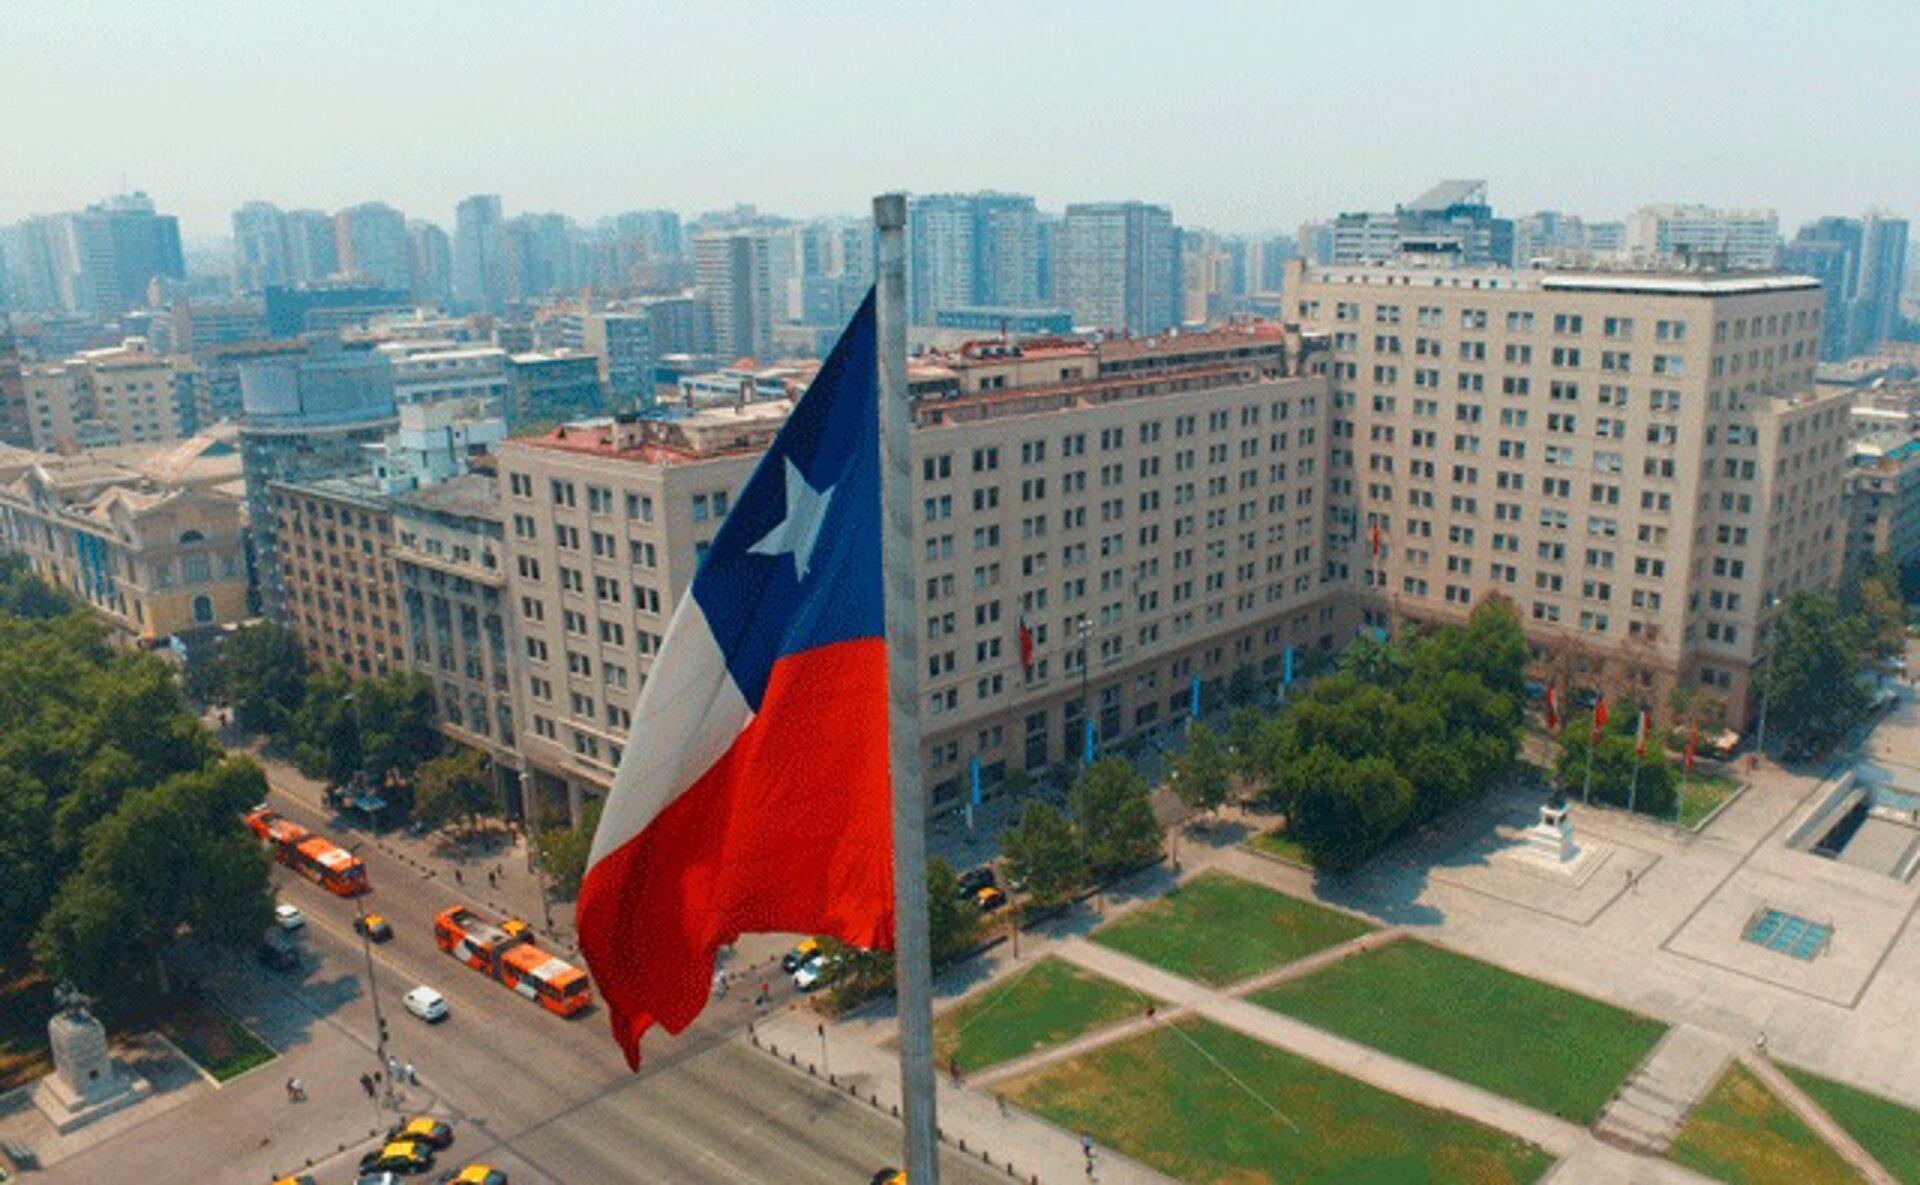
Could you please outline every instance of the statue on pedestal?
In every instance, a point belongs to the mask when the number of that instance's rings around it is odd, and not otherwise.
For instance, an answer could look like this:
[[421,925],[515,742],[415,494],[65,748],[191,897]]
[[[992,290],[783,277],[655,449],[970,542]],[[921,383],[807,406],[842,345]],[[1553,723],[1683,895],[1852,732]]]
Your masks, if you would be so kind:
[[88,1011],[92,1000],[70,983],[62,982],[53,990],[57,1010],[48,1023],[48,1037],[55,1071],[35,1086],[34,1101],[61,1132],[70,1131],[150,1094],[151,1086],[144,1078],[114,1063],[104,1026]]

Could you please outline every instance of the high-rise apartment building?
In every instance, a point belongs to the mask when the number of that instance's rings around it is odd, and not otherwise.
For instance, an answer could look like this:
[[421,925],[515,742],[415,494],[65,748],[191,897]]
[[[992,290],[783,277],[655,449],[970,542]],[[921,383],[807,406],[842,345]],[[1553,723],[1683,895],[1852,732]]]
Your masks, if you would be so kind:
[[1058,303],[1069,309],[1078,327],[1140,335],[1159,333],[1180,324],[1182,283],[1179,236],[1167,207],[1134,202],[1071,204],[1066,209],[1060,239]]
[[1650,265],[1680,265],[1757,270],[1771,269],[1779,263],[1780,241],[1777,215],[1773,210],[1718,208],[1696,205],[1661,204],[1642,207],[1627,219],[1623,249],[1633,260]]
[[170,358],[152,352],[141,339],[131,339],[120,347],[81,352],[59,363],[29,367],[23,374],[27,415],[32,447],[46,451],[114,445],[157,443],[180,438],[182,429]]
[[[1179,721],[1197,680],[1218,684],[1239,671],[1277,677],[1286,646],[1332,646],[1336,630],[1320,557],[1328,413],[1325,376],[1295,374],[1297,358],[1276,325],[1083,345],[997,343],[914,363],[915,578],[924,625],[920,694],[927,780],[938,809],[958,806],[970,761],[978,757],[987,779],[1079,760],[1089,719],[1100,746]],[[626,744],[633,704],[675,605],[729,507],[790,405],[783,399],[709,407],[670,419],[627,418],[506,441],[498,454],[510,597],[520,621],[520,746],[541,793],[578,801],[605,788]],[[1022,664],[1022,622],[1032,638],[1031,665]]]
[[940,310],[984,306],[1033,307],[1039,300],[1036,241],[1038,216],[1032,196],[989,192],[966,194],[930,194],[911,198],[908,209],[908,240],[909,316],[915,324],[933,325]]
[[573,289],[577,284],[578,273],[571,223],[561,214],[526,214],[508,220],[503,227],[504,290],[507,300],[524,302],[550,294]]
[[442,307],[448,306],[452,298],[452,271],[453,267],[451,243],[446,233],[432,222],[416,221],[408,226],[410,277],[410,290],[414,300]]
[[342,266],[334,219],[322,210],[292,210],[285,213],[289,274],[289,285],[310,285],[329,280],[341,272]]
[[149,286],[156,279],[185,279],[185,267],[177,219],[158,213],[152,200],[142,192],[114,197],[76,212],[30,218],[20,225],[17,245],[22,257],[13,267],[21,281],[19,299],[23,307],[96,315],[114,315],[147,305]]
[[0,319],[0,444],[29,449],[33,445],[32,424],[18,349],[12,330],[4,319]]
[[463,307],[497,314],[504,306],[505,279],[504,270],[504,223],[499,195],[473,195],[461,201],[456,208],[456,225],[453,246],[453,293]]
[[286,215],[274,204],[253,200],[235,210],[231,218],[234,241],[234,276],[236,287],[241,293],[261,293],[270,285],[283,285],[295,282]]
[[290,621],[280,537],[280,508],[273,493],[275,485],[363,473],[369,465],[368,445],[379,443],[396,424],[393,366],[385,355],[370,349],[345,347],[337,339],[315,338],[303,352],[249,359],[239,365],[243,408],[240,437],[251,537],[262,612],[283,624]]
[[587,313],[583,326],[583,348],[597,359],[601,383],[608,399],[622,409],[651,407],[653,400],[654,372],[654,351],[650,317],[644,312],[623,312],[602,311]]
[[334,215],[335,237],[339,271],[343,274],[393,291],[410,292],[412,279],[411,252],[405,218],[397,209],[380,202],[368,202],[345,209]]
[[1908,222],[1875,211],[1862,218],[1826,217],[1802,227],[1782,255],[1785,268],[1820,278],[1827,299],[1822,341],[1822,358],[1837,361],[1871,351],[1878,343],[1894,338],[1902,322],[1900,307],[1908,246]]
[[1581,686],[1652,692],[1658,706],[1675,683],[1710,687],[1725,697],[1735,723],[1746,716],[1748,685],[1774,606],[1797,590],[1831,587],[1840,567],[1848,408],[1845,394],[1814,391],[1822,303],[1818,284],[1801,277],[1728,273],[1575,273],[1293,266],[1285,294],[1287,314],[1325,339],[1335,413],[1329,488],[1328,578],[1360,593],[1365,619],[1457,620],[1494,594],[1515,603],[1543,668]]
[[771,352],[772,298],[768,241],[765,233],[748,229],[704,232],[695,239],[695,268],[699,287],[711,308],[715,350],[732,357],[764,358]]

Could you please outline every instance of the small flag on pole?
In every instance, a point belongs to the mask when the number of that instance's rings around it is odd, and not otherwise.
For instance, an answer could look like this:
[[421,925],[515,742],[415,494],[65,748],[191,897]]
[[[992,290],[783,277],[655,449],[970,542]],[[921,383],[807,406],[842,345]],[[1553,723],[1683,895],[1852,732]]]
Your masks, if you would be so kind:
[[1603,692],[1596,699],[1593,718],[1593,727],[1596,734],[1605,728],[1610,717]]
[[1546,705],[1545,710],[1547,728],[1554,733],[1559,731],[1560,723],[1558,711],[1557,692],[1555,686],[1549,685],[1546,692]]
[[1651,720],[1650,709],[1643,705],[1639,711],[1636,732],[1636,748],[1637,756],[1641,757],[1645,756],[1648,737],[1651,729]]
[[1294,680],[1294,660],[1295,650],[1292,645],[1287,645],[1283,653],[1283,675],[1282,680],[1283,686],[1290,687]]
[[1084,729],[1084,747],[1083,760],[1084,764],[1090,765],[1094,762],[1095,746],[1095,736],[1094,727],[1090,719],[1085,722]]
[[982,804],[982,770],[980,758],[976,755],[971,758],[970,767],[970,797],[967,807],[967,821],[969,829],[973,829],[975,820],[975,809]]
[[1373,557],[1377,559],[1381,554],[1382,549],[1381,530],[1377,522],[1371,526],[1371,545]]
[[1034,637],[1023,612],[1018,621],[1017,643],[1023,675],[1030,675],[1033,669],[1034,657]]
[[1202,682],[1200,677],[1196,675],[1192,680],[1190,696],[1190,718],[1197,721],[1201,714],[1201,704]]

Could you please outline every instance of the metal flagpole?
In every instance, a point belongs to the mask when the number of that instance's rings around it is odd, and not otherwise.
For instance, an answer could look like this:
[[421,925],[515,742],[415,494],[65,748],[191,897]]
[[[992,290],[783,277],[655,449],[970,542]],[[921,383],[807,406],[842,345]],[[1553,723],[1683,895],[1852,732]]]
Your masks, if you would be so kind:
[[1583,802],[1590,803],[1590,798],[1594,750],[1599,736],[1600,728],[1596,723],[1590,726],[1589,751],[1586,763],[1583,791]]
[[905,194],[891,193],[874,197],[873,214],[879,239],[876,311],[883,495],[882,555],[885,572],[885,624],[888,654],[889,758],[892,779],[896,934],[895,949],[906,1170],[913,1185],[937,1185],[939,1173],[931,1011],[931,959],[926,877],[926,805],[921,775],[918,706],[919,657],[912,544],[913,524],[906,330]]

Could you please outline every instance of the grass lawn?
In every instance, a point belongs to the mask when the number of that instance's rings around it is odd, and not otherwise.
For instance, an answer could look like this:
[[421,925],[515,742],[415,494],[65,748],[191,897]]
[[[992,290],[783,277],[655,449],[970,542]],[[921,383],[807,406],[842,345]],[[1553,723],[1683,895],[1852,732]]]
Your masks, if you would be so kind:
[[963,1072],[970,1073],[1050,1047],[1125,1019],[1142,1015],[1148,1001],[1131,989],[1051,956],[1029,965],[936,1018],[934,1026],[935,1057],[943,1068],[956,1059]]
[[1818,1076],[1804,1070],[1781,1068],[1899,1181],[1920,1182],[1920,1113],[1881,1097]]
[[1358,937],[1374,929],[1370,923],[1237,878],[1209,871],[1179,886],[1159,900],[1093,932],[1093,940],[1172,972],[1213,985],[1229,983]]
[[1862,1180],[1852,1168],[1741,1065],[1735,1063],[1688,1118],[1667,1155],[1677,1163],[1733,1185],[1821,1185]]
[[1676,821],[1680,826],[1690,829],[1695,827],[1739,789],[1740,783],[1723,775],[1683,775],[1677,787],[1678,795]]
[[1186,1182],[1330,1183],[1469,1182],[1486,1185],[1535,1181],[1551,1167],[1553,1157],[1517,1138],[1410,1102],[1210,1022],[1193,1017],[1038,1070],[1010,1084],[1004,1093],[1019,1105]]
[[217,1080],[223,1082],[274,1059],[276,1052],[257,1038],[217,1004],[203,998],[186,1004],[160,1025],[160,1031],[189,1057]]
[[1288,862],[1308,868],[1313,868],[1313,860],[1304,847],[1288,835],[1284,825],[1273,830],[1257,834],[1247,841],[1250,847]]
[[1665,1024],[1422,942],[1409,939],[1387,944],[1254,994],[1255,1002],[1375,1048],[1581,1124],[1591,1123],[1625,1078],[1665,1034]]

